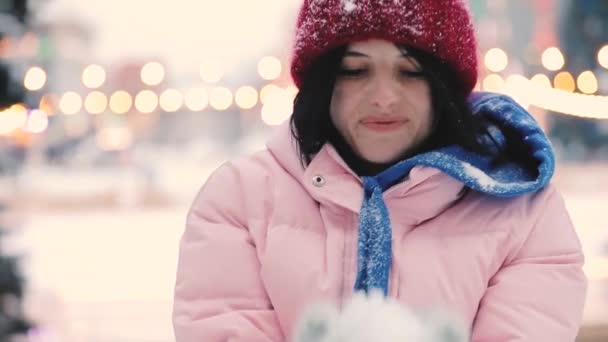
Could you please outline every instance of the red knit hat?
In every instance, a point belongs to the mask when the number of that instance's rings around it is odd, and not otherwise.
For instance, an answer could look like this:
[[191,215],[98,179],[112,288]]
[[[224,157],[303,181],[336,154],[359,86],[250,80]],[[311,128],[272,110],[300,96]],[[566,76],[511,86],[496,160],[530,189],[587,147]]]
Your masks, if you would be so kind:
[[331,49],[352,42],[373,38],[384,39],[416,48],[432,54],[444,61],[454,70],[464,86],[467,94],[471,92],[477,82],[477,44],[470,14],[464,0],[304,0],[297,22],[295,42],[291,66],[291,74],[296,86],[301,87],[303,74],[314,59]]

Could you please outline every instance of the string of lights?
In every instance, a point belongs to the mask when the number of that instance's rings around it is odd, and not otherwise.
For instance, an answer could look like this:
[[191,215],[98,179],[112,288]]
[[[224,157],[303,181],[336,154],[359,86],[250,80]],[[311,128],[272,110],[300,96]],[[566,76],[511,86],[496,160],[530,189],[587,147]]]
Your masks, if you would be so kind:
[[[249,85],[244,85],[234,89],[218,85],[225,73],[220,62],[211,60],[201,64],[198,73],[205,85],[182,89],[168,88],[160,90],[142,89],[132,93],[120,88],[106,93],[99,89],[107,82],[106,70],[101,65],[93,64],[84,67],[81,76],[82,84],[87,88],[86,92],[70,90],[57,94],[49,92],[42,95],[37,108],[28,108],[23,104],[16,104],[0,112],[0,135],[9,135],[18,129],[32,134],[43,132],[49,125],[49,116],[60,114],[68,116],[84,112],[94,115],[110,112],[116,114],[165,112],[170,113],[186,110],[196,112],[207,110],[225,111],[235,106],[242,110],[252,110],[260,104],[259,116],[267,125],[277,125],[288,118],[297,89],[292,84],[285,87],[272,83],[281,76],[283,66],[278,58],[267,55],[258,62],[258,74],[267,83],[259,89]],[[509,68],[509,55],[500,48],[488,49],[483,58],[486,74],[475,89],[505,93],[512,96],[525,106],[534,106],[562,114],[595,119],[608,119],[608,96],[597,95],[601,85],[595,72],[587,69],[576,76],[563,69],[566,62],[561,51],[555,47],[549,47],[542,54],[541,62],[547,73],[539,73],[529,78],[518,74],[502,76]],[[141,67],[139,76],[142,87],[157,87],[162,84],[166,77],[165,67],[160,62],[148,62]],[[31,92],[42,92],[49,79],[45,70],[38,66],[31,66],[24,75],[23,83],[25,88]],[[600,66],[608,70],[608,44],[598,51],[597,58]]]

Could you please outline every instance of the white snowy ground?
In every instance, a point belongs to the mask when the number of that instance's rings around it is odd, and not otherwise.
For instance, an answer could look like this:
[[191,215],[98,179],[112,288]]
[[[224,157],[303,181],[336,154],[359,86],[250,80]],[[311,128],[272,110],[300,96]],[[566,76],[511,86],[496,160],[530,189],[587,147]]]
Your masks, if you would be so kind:
[[[26,215],[21,228],[11,236],[7,246],[10,250],[25,253],[24,263],[32,288],[29,309],[48,329],[46,342],[173,342],[170,318],[171,298],[176,267],[178,240],[183,229],[188,200],[183,200],[180,205],[170,209],[139,209],[135,208],[88,210],[78,212],[44,211],[31,212]],[[608,201],[608,188],[591,191],[575,191],[571,189],[563,193],[587,254],[586,271],[592,280],[585,317],[586,323],[608,323],[608,228],[605,217]],[[197,189],[193,186],[190,191],[192,197]],[[83,186],[94,180],[83,181]]]

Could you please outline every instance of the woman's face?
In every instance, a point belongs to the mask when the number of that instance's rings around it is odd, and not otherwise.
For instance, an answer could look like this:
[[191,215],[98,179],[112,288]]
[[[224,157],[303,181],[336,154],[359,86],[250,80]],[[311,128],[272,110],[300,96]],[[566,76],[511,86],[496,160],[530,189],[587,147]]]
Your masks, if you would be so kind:
[[373,163],[386,163],[395,161],[402,155],[411,151],[421,144],[431,134],[432,120],[432,111],[430,91],[427,81],[422,77],[418,63],[411,57],[405,56],[401,50],[391,42],[373,39],[350,44],[340,66],[330,105],[330,113],[332,121],[345,140],[360,157]]

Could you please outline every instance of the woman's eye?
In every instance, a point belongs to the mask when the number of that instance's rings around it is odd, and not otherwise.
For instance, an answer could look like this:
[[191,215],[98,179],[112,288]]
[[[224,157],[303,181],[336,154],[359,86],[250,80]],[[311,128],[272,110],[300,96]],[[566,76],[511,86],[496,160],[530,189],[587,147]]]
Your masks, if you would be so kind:
[[339,68],[338,74],[341,76],[354,77],[364,75],[366,71],[365,69],[355,69],[345,68],[341,68],[340,70]]
[[402,76],[404,76],[414,78],[422,78],[424,75],[425,74],[421,71],[405,70],[401,70],[400,72]]

